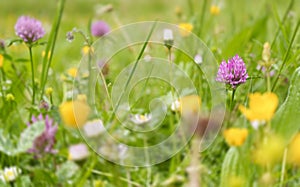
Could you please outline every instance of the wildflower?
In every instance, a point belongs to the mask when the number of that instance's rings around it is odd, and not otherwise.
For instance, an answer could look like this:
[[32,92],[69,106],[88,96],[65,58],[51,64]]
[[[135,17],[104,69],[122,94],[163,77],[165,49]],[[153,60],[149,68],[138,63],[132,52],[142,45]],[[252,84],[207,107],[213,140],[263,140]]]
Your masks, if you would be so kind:
[[77,68],[71,68],[67,70],[68,75],[74,78],[76,78],[78,72]]
[[252,122],[261,122],[270,121],[273,116],[278,105],[278,98],[276,94],[269,92],[263,94],[259,93],[254,93],[249,95],[249,108],[246,108],[240,104],[239,109],[243,114],[246,118]]
[[72,31],[69,31],[68,33],[67,31],[66,38],[68,42],[72,42],[74,39],[74,35]]
[[46,90],[46,94],[48,95],[52,95],[53,91],[53,88],[52,87],[48,87]]
[[188,36],[191,32],[193,29],[193,25],[189,23],[182,23],[178,25],[180,29],[180,31],[179,29],[181,35],[184,37]]
[[202,56],[200,54],[196,54],[194,58],[195,63],[198,64],[202,64],[203,60]]
[[219,15],[220,11],[220,7],[216,5],[211,5],[210,9],[210,13],[215,16],[218,15]]
[[174,44],[173,31],[169,29],[164,29],[163,38],[165,46],[170,49],[173,45]]
[[175,101],[171,103],[171,110],[175,112],[175,111],[179,111],[180,109],[180,104],[179,100],[175,100]]
[[271,47],[269,43],[267,42],[265,43],[264,43],[262,55],[262,59],[266,62],[270,61],[271,55]]
[[288,153],[288,161],[293,164],[299,166],[300,166],[300,148],[299,150],[300,142],[300,133],[298,133],[293,139],[289,146]]
[[233,146],[239,146],[243,145],[248,135],[248,130],[243,128],[231,128],[226,130],[225,130],[223,134],[226,141],[228,145]]
[[97,119],[97,120],[88,121],[83,127],[84,132],[87,137],[94,137],[99,135],[105,131],[105,126],[104,128],[103,123],[101,119]]
[[15,166],[11,167],[8,168],[6,166],[3,171],[0,172],[0,179],[4,182],[11,182],[15,180],[17,179],[15,178],[17,178],[20,173],[21,175],[21,169],[20,169]]
[[82,160],[88,157],[89,156],[89,152],[87,146],[85,144],[81,143],[79,144],[73,145],[69,147],[68,154],[68,160],[79,161],[77,160]]
[[94,48],[93,47],[85,46],[82,48],[82,54],[84,55],[88,55],[89,53],[93,53],[94,52]]
[[15,99],[14,95],[10,93],[6,95],[6,100],[9,101],[14,101]]
[[184,115],[193,114],[197,114],[199,112],[201,105],[201,98],[197,95],[190,95],[182,97],[179,99],[180,105],[180,109],[179,109],[183,116]]
[[140,115],[142,114],[134,114],[136,115],[131,116],[131,121],[138,125],[146,123],[150,121],[152,117],[152,115],[150,114]]
[[258,62],[258,68],[259,66],[262,71],[263,69],[263,72],[269,72],[271,67],[274,63],[274,62],[271,58],[271,47],[269,43],[267,42],[265,43],[264,44],[262,54],[262,60]]
[[37,118],[32,116],[31,123],[28,123],[28,126],[35,125],[35,123],[39,122],[43,122],[45,125],[45,129],[43,133],[35,139],[32,147],[27,152],[34,153],[37,158],[41,157],[44,153],[50,153],[55,154],[57,151],[53,149],[53,147],[55,143],[55,137],[57,130],[58,127],[56,123],[55,125],[53,118],[52,120],[47,114],[44,118],[41,113]]
[[217,76],[216,81],[225,83],[225,84],[229,86],[229,88],[234,89],[241,84],[246,82],[246,80],[248,77],[245,64],[243,60],[237,55],[227,61],[229,62],[227,64],[226,61],[222,61],[222,62],[220,65]]
[[88,102],[84,101],[76,99],[77,100],[71,101],[67,101],[61,104],[59,108],[60,114],[65,125],[69,127],[76,128],[76,127],[81,128],[85,123],[87,121],[90,110],[90,108],[87,103]]
[[3,63],[4,59],[3,55],[0,54],[0,68],[4,67],[3,66]]
[[21,16],[17,21],[15,28],[16,35],[18,35],[23,41],[27,43],[31,43],[36,41],[41,38],[45,35],[45,31],[43,27],[41,22],[33,18],[26,16]]
[[284,142],[282,138],[276,135],[269,135],[263,139],[258,145],[258,147],[254,150],[253,155],[253,161],[257,164],[261,165],[262,166],[266,166],[280,162],[283,154],[284,148],[285,147]]
[[43,100],[41,100],[39,106],[40,109],[43,109],[47,111],[49,108],[49,106],[48,102],[47,102]]
[[101,37],[106,34],[110,31],[110,27],[109,26],[106,22],[102,21],[95,21],[97,22],[93,22],[91,26],[91,32],[93,36],[97,37]]

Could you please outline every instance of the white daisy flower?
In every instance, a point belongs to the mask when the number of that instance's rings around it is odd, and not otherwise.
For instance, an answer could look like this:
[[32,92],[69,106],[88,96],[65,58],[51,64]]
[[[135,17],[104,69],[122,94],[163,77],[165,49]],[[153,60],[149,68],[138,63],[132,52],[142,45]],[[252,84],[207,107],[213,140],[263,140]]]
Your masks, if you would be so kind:
[[13,181],[17,178],[20,173],[21,175],[21,169],[20,169],[15,166],[7,168],[4,168],[4,170],[1,177],[0,176],[1,180],[3,180],[5,182],[9,182]]
[[87,137],[95,137],[99,135],[105,131],[105,126],[104,128],[103,123],[101,119],[95,119],[97,120],[88,121],[83,127],[84,132]]
[[172,102],[171,106],[171,110],[175,112],[175,111],[179,111],[180,107],[180,101],[178,100],[174,100],[176,101]]
[[85,144],[81,143],[79,144],[73,145],[69,147],[68,159],[71,160],[75,161],[80,160],[82,160],[88,157],[89,156],[89,152],[87,146]]
[[143,114],[145,115],[140,114],[136,114],[131,116],[131,121],[138,125],[146,123],[150,121],[152,117],[152,115],[150,114]]

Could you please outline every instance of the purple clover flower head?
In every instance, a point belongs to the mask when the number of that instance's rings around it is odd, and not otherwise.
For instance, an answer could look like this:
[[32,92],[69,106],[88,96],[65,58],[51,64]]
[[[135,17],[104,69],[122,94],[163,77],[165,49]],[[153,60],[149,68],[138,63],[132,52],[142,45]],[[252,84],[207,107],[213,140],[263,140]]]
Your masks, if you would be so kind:
[[221,82],[222,82],[228,85],[233,89],[234,89],[241,84],[246,82],[246,80],[248,77],[248,76],[245,64],[243,60],[237,55],[233,57],[234,58],[228,60],[228,64],[224,59],[220,65],[217,75],[216,81]]
[[93,22],[91,26],[91,31],[92,35],[96,37],[100,37],[106,34],[110,31],[110,27],[106,22],[102,21],[95,21],[97,22]]
[[15,29],[16,35],[20,37],[23,41],[27,43],[31,43],[36,41],[41,38],[45,35],[45,31],[43,27],[42,28],[42,23],[38,20],[35,19],[28,16],[21,16],[17,21],[17,22],[15,25]]
[[57,130],[58,127],[56,123],[55,125],[53,119],[49,118],[49,117],[47,114],[44,119],[41,113],[37,118],[32,116],[31,123],[26,124],[29,125],[27,126],[34,125],[34,123],[41,121],[45,123],[45,129],[43,133],[34,140],[33,147],[28,150],[28,152],[33,153],[34,153],[36,158],[39,158],[43,156],[43,154],[48,153],[54,154],[58,152],[57,151],[53,149],[53,147],[55,143],[55,137]]

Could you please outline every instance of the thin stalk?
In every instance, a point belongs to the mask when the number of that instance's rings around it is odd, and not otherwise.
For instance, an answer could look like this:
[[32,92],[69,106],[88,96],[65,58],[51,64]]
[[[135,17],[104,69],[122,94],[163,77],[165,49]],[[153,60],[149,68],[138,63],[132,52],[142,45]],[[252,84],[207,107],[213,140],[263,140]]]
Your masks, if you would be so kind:
[[194,8],[192,0],[188,0],[188,4],[190,12],[190,15],[193,16],[194,14]]
[[271,85],[270,72],[269,68],[268,67],[267,74],[267,91],[270,92],[271,92]]
[[[32,87],[32,105],[34,105],[35,101],[35,90],[36,92],[34,77],[35,77],[34,70],[34,66],[32,54],[32,46],[28,46],[30,58],[31,67],[31,71]],[[31,114],[30,115],[31,117]]]
[[203,27],[204,29],[203,25],[205,18],[206,4],[207,6],[207,0],[204,0],[200,16],[200,25],[197,35],[199,38],[201,35]]
[[168,48],[168,59],[170,67],[170,80],[171,86],[170,84],[171,88],[172,100],[173,101],[175,97],[174,96],[174,89],[172,84],[173,78],[173,72],[172,74],[173,70],[172,55],[172,48],[170,48],[172,47]]
[[287,148],[285,148],[282,162],[281,174],[280,181],[280,185],[278,186],[282,187],[285,185],[283,184],[284,182],[285,169],[287,156],[287,150],[288,152]]
[[[40,99],[42,100],[44,93],[45,86],[47,81],[49,69],[51,65],[53,54],[59,29],[61,21],[65,3],[65,0],[60,0],[58,6],[58,8],[55,20],[54,21],[47,44],[45,52],[45,55],[43,59],[42,73],[41,76],[41,92]],[[50,54],[50,56],[48,59],[48,54]]]
[[233,89],[232,91],[230,103],[229,108],[230,112],[229,110],[229,115],[226,127],[228,127],[231,120],[232,113],[234,104],[233,105],[234,101],[234,100],[236,89]]
[[129,76],[124,86],[124,90],[121,95],[116,104],[116,107],[114,109],[109,121],[111,121],[111,120],[115,113],[117,111],[120,104],[120,102],[123,96],[126,91],[129,84],[133,76],[133,74],[134,74],[138,64],[139,63],[141,58],[142,58],[142,54],[143,55],[147,45],[153,32],[157,22],[154,22],[154,23],[146,39],[138,56],[133,67],[132,71],[131,71]]
[[272,89],[272,91],[274,91],[277,83],[279,79],[279,75],[280,76],[284,66],[285,66],[286,63],[288,59],[289,53],[290,55],[291,48],[293,44],[297,34],[300,24],[300,18],[298,21],[295,29],[290,43],[286,52],[284,56],[284,59],[280,67],[274,83]]

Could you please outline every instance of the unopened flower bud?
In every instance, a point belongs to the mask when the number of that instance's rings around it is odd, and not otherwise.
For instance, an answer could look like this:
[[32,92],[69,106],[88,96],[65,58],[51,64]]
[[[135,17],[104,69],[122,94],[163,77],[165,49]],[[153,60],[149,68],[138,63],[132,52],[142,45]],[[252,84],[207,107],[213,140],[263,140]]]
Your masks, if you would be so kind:
[[15,99],[14,95],[10,93],[6,95],[6,100],[9,101],[14,101]]
[[169,49],[173,46],[174,42],[173,33],[173,31],[169,29],[164,29],[164,33],[163,37],[165,46]]

